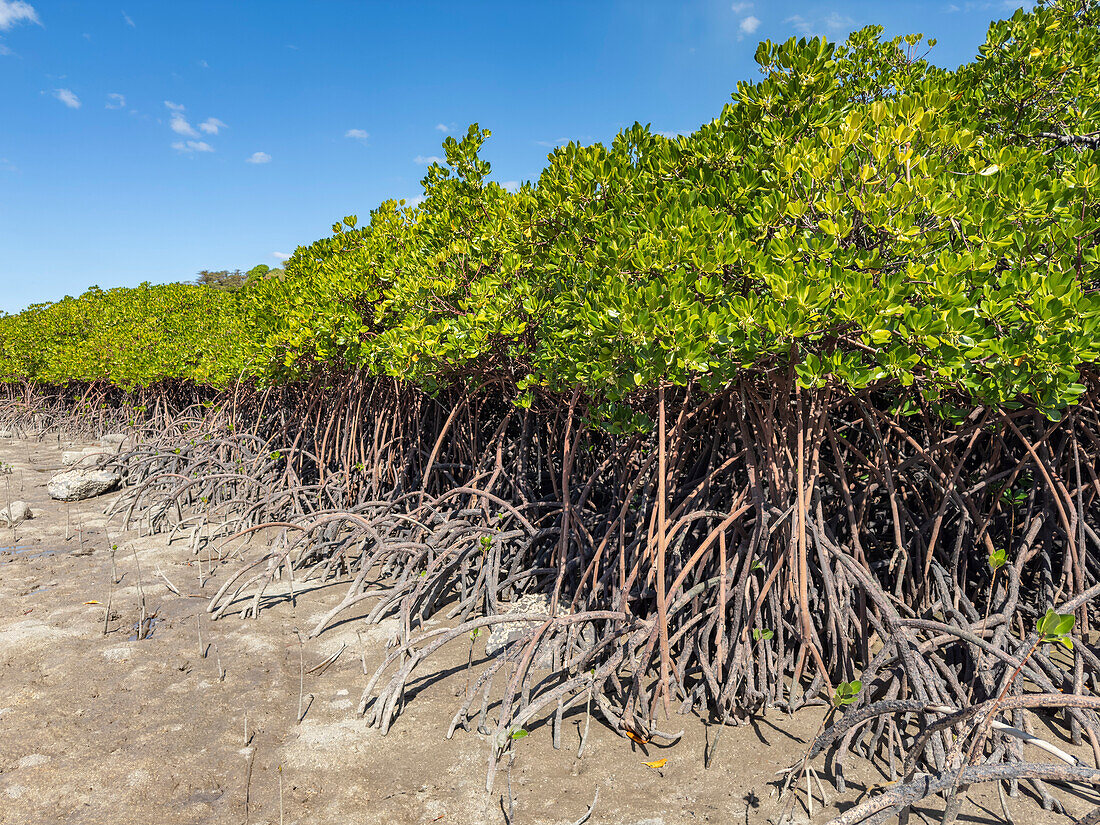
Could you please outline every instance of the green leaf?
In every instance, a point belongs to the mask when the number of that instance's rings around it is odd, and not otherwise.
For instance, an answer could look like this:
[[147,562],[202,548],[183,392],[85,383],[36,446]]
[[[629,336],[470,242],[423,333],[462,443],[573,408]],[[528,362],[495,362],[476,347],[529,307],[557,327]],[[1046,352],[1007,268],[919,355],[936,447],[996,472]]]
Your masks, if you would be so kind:
[[833,706],[837,708],[852,704],[857,700],[862,687],[862,680],[854,680],[850,682],[843,682],[839,683],[834,692],[832,700]]
[[1068,636],[1075,624],[1075,617],[1071,614],[1058,614],[1051,608],[1044,616],[1037,621],[1036,628],[1041,643],[1060,643],[1068,649],[1073,649],[1072,641]]
[[1001,568],[1006,563],[1006,552],[1003,548],[994,551],[988,555],[988,563],[991,571],[995,572]]

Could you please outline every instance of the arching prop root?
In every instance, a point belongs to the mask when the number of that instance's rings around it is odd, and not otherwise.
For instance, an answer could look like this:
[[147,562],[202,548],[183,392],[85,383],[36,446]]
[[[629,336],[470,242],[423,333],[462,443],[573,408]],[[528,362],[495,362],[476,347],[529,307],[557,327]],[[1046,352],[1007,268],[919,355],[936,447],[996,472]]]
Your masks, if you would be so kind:
[[[921,708],[965,708],[994,700],[1021,656],[1021,629],[1070,593],[1090,594],[1099,578],[1100,422],[1095,386],[1057,423],[1032,410],[979,407],[951,424],[932,412],[918,394],[900,399],[804,390],[771,374],[710,396],[689,388],[639,395],[634,403],[654,424],[619,435],[591,424],[594,413],[577,394],[519,410],[491,393],[456,392],[433,399],[396,384],[357,378],[337,390],[304,386],[258,392],[245,387],[209,406],[156,407],[159,427],[131,450],[109,458],[131,485],[112,511],[116,522],[169,533],[239,565],[209,603],[215,618],[233,610],[251,618],[280,600],[300,598],[307,582],[347,580],[345,595],[310,632],[316,634],[349,616],[399,619],[401,652],[369,707],[372,721],[387,730],[401,706],[410,661],[429,669],[429,618],[461,629],[448,640],[510,620],[531,625],[484,666],[450,727],[487,726],[485,704],[501,700],[495,738],[548,712],[557,730],[563,713],[582,702],[617,731],[642,736],[673,708],[735,725],[754,714],[827,701],[837,683],[862,678],[864,702],[917,702]],[[1046,693],[1093,695],[1100,682],[1100,659],[1080,643],[1068,657],[1037,650],[1022,667],[1022,678]],[[841,788],[845,755],[853,750],[896,766],[904,761],[905,723],[885,713],[845,733],[834,761]],[[941,729],[922,746],[925,769],[942,771],[954,740]],[[1095,711],[1070,708],[1065,719],[1075,743],[1098,736]],[[1085,639],[1096,620],[1088,597],[1065,605]],[[1014,765],[1020,741],[998,733],[987,758]],[[546,653],[550,676],[529,675]]]

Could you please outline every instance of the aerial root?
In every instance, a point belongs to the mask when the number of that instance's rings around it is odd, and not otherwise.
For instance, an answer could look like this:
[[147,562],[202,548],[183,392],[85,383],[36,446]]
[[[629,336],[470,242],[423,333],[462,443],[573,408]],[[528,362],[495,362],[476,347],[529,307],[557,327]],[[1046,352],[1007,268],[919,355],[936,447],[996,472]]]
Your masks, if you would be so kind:
[[[861,679],[859,699],[814,743],[812,758],[829,748],[838,792],[850,752],[881,762],[892,776],[939,775],[949,767],[958,732],[1009,685],[1004,705],[1018,718],[994,719],[981,758],[1019,767],[1021,747],[1036,747],[1063,763],[1064,750],[1021,735],[1023,714],[1032,712],[1009,683],[1014,671],[1043,694],[1092,698],[1100,687],[1100,659],[1081,640],[1096,625],[1092,599],[1100,581],[1100,478],[1100,393],[1092,385],[1081,404],[1055,424],[1028,409],[977,408],[958,422],[882,413],[872,394],[799,393],[791,384],[748,380],[715,396],[684,390],[637,402],[667,426],[620,436],[586,425],[582,403],[518,411],[491,394],[430,398],[382,381],[330,399],[322,385],[260,393],[238,386],[231,404],[157,404],[137,422],[132,446],[102,461],[124,473],[128,485],[111,510],[112,523],[184,540],[213,576],[233,564],[207,606],[214,619],[236,612],[251,619],[326,582],[342,582],[346,591],[308,632],[314,637],[347,617],[396,622],[395,644],[366,684],[359,710],[387,732],[406,701],[411,680],[430,670],[442,645],[468,644],[468,682],[446,734],[474,727],[491,737],[494,760],[507,750],[512,733],[549,715],[556,741],[564,714],[581,706],[621,736],[656,744],[675,739],[654,722],[671,707],[733,724],[766,710],[830,703],[837,685]],[[29,431],[66,422],[90,432],[120,425],[106,413],[65,419],[68,402],[56,398],[10,404],[0,412],[0,423]],[[1020,631],[1057,602],[1078,621],[1071,654],[1027,650]],[[1071,737],[1100,751],[1100,717],[1093,705],[1062,706]],[[474,645],[495,627],[506,639],[474,675]],[[1029,784],[1047,805],[1057,805],[1040,776],[1023,772],[1009,780]],[[817,782],[821,770],[808,765],[787,783]],[[352,410],[369,410],[371,426],[352,425]],[[911,727],[918,718],[927,728],[918,745]]]

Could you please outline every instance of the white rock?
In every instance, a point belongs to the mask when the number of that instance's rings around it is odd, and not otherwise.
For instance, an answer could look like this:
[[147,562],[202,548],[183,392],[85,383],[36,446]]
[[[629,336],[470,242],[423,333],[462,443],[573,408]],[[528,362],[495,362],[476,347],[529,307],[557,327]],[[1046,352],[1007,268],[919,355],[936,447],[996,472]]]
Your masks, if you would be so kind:
[[52,498],[63,501],[77,501],[93,497],[114,490],[122,480],[118,473],[104,470],[83,470],[77,469],[57,474],[47,483],[47,492]]
[[127,446],[130,441],[129,436],[123,433],[107,433],[100,440],[101,444],[115,452],[119,452]]
[[[542,624],[537,621],[517,621],[493,624],[486,646],[486,655],[491,657],[503,650],[507,645],[537,631]],[[550,600],[545,594],[530,593],[522,596],[513,603],[502,603],[500,607],[501,613],[523,613],[549,617]],[[548,637],[544,636],[537,647],[532,660],[532,667],[544,670],[552,670],[553,656],[553,649]],[[580,643],[582,647],[590,647],[595,641],[593,628],[589,623],[581,627]],[[559,615],[570,612],[566,606],[559,603]],[[564,645],[564,633],[558,632],[558,645]]]
[[33,517],[30,506],[25,501],[13,501],[6,507],[0,506],[0,526],[14,526],[24,521]]
[[64,451],[62,454],[62,464],[68,466],[73,466],[85,468],[94,466],[100,458],[108,454],[103,447],[89,447],[81,450]]

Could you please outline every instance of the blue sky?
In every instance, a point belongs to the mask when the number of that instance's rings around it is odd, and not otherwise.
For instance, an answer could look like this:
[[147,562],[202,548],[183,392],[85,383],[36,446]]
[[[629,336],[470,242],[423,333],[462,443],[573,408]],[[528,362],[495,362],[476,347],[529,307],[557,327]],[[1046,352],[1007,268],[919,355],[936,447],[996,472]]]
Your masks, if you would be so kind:
[[14,312],[33,302],[81,293],[86,287],[191,280],[199,269],[246,269],[259,263],[275,265],[298,245],[326,235],[333,221],[352,213],[364,215],[386,197],[417,197],[426,164],[440,154],[440,140],[476,121],[494,132],[484,151],[500,183],[536,178],[550,149],[560,141],[606,141],[636,120],[667,132],[689,131],[718,114],[739,80],[758,77],[752,57],[758,40],[822,33],[835,40],[870,22],[885,25],[889,36],[917,31],[939,39],[931,59],[951,68],[972,58],[991,19],[1009,15],[1019,2],[815,0],[684,0],[680,2],[603,2],[599,0],[406,2],[243,0],[168,2],[164,0],[0,0],[0,310]]

